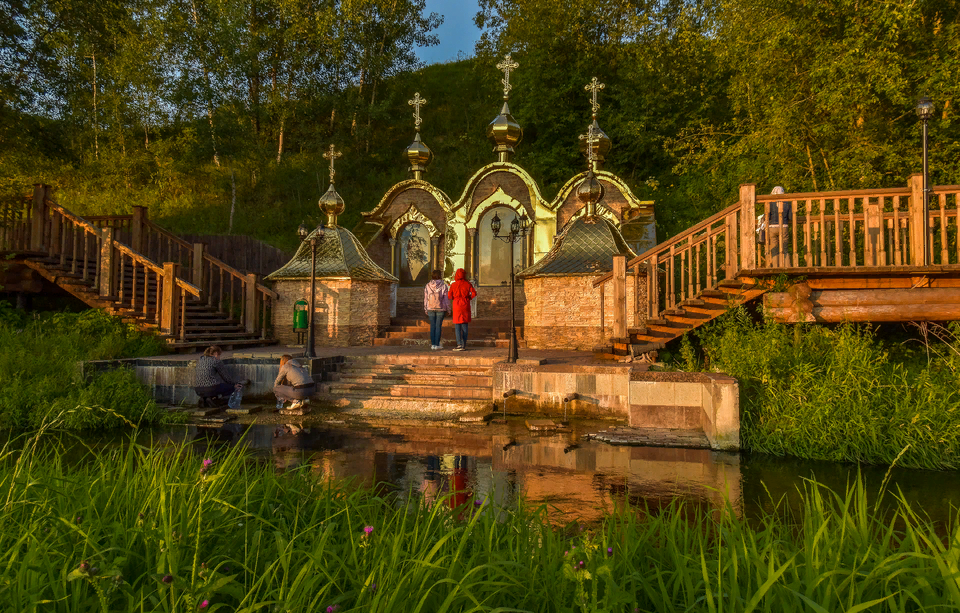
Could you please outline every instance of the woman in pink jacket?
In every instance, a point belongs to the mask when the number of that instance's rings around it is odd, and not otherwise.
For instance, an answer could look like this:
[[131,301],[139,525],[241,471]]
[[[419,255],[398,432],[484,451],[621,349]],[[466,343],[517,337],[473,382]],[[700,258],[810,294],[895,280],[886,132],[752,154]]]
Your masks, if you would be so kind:
[[456,270],[454,283],[450,286],[449,297],[452,303],[453,319],[457,342],[456,351],[465,351],[467,342],[468,325],[471,320],[471,300],[477,296],[477,292],[466,278],[465,271],[461,268]]
[[441,270],[434,270],[432,274],[432,280],[425,285],[424,292],[424,309],[430,324],[431,350],[442,350],[442,324],[444,317],[450,310],[450,304],[447,293],[449,288],[442,278]]

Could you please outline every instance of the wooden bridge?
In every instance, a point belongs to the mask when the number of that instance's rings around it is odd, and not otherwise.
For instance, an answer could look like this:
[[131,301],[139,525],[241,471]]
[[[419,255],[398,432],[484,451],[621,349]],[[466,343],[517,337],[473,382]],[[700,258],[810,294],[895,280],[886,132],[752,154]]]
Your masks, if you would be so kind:
[[[636,352],[650,351],[721,315],[731,307],[763,296],[766,315],[782,322],[869,322],[960,320],[960,186],[938,186],[930,189],[927,220],[924,224],[922,176],[913,175],[905,188],[878,189],[771,195],[756,195],[755,185],[742,185],[736,203],[633,259],[614,258],[614,272],[598,278],[594,285],[600,293],[600,326],[614,331],[604,350],[624,356],[632,343]],[[771,211],[786,223],[770,226]],[[929,255],[924,254],[924,230],[928,233]],[[603,293],[612,285],[612,300]]]
[[268,335],[268,311],[277,294],[257,281],[256,274],[244,274],[208,253],[204,244],[186,242],[149,220],[146,207],[134,206],[132,215],[80,217],[53,201],[50,186],[36,185],[32,198],[0,206],[0,252],[10,257],[4,276],[8,291],[18,289],[17,283],[32,277],[30,270],[92,307],[104,309],[145,330],[154,330],[167,339],[172,349],[189,350],[214,343],[229,347],[267,345],[275,343]]

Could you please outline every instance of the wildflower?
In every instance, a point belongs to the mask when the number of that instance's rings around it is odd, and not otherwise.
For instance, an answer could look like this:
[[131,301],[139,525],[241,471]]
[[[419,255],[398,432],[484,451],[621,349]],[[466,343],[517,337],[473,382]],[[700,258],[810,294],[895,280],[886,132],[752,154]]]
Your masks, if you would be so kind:
[[474,505],[479,507],[480,506],[482,505],[482,501],[478,499],[475,499],[474,501]]
[[582,559],[581,561],[580,559],[579,566],[581,569],[585,567],[585,563]]
[[204,600],[200,603],[199,607],[200,609],[204,609],[208,607],[209,605],[209,600]]
[[82,523],[83,517],[81,516],[77,516],[75,519],[75,523],[78,524]]
[[79,566],[79,571],[80,569],[82,572],[86,572],[90,570],[90,566],[88,562],[89,561],[83,560]]
[[200,470],[201,474],[205,473],[211,468],[214,463],[213,459],[207,458],[203,460],[202,465]]
[[377,584],[376,583],[372,583],[370,587],[370,591],[373,592],[375,592],[377,588]]
[[369,525],[364,527],[364,531],[365,535],[369,536],[374,531],[374,527]]
[[95,566],[90,569],[89,574],[93,576],[95,576],[99,574],[101,569]]
[[608,547],[607,549],[607,553],[608,557],[612,557],[613,555],[613,549],[612,547]]
[[570,551],[565,551],[563,555],[564,555],[564,557],[568,556],[569,552]]
[[162,582],[166,584],[170,584],[174,581],[172,575],[166,575],[162,577]]
[[334,613],[340,609],[339,605],[331,605],[326,608],[326,612],[329,613]]

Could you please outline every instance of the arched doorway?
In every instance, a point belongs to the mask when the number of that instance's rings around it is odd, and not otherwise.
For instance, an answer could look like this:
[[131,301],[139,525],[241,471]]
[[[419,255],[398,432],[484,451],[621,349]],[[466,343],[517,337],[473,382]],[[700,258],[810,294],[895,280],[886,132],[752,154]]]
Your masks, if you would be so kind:
[[[501,223],[501,236],[509,233],[511,224],[518,215],[513,209],[505,206],[496,206],[484,212],[477,225],[477,250],[478,284],[488,286],[508,285],[510,278],[510,244],[493,236],[490,226],[491,221],[495,215],[499,216]],[[518,272],[523,269],[526,258],[527,241],[521,240],[514,245],[514,254],[513,267]]]
[[416,222],[410,222],[403,227],[399,233],[396,248],[398,252],[399,274],[400,286],[423,286],[430,280],[431,238],[429,229],[423,224]]

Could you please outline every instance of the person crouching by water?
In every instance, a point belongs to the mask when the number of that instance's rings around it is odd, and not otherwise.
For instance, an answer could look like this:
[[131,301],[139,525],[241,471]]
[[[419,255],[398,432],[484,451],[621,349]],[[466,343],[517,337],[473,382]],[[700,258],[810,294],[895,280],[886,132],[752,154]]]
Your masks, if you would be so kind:
[[448,296],[449,288],[442,278],[441,270],[433,270],[432,275],[432,280],[425,285],[424,292],[424,309],[430,324],[431,350],[442,350],[442,323],[445,316],[450,310],[450,302]]
[[220,358],[222,351],[219,346],[214,345],[207,348],[202,356],[198,359],[195,374],[195,391],[200,400],[198,404],[201,407],[209,407],[216,406],[217,399],[224,396],[230,396],[235,389],[241,389],[245,381],[235,380]]
[[457,344],[455,351],[463,351],[467,348],[468,326],[471,320],[471,300],[477,296],[477,292],[467,279],[463,268],[456,270],[454,283],[450,287],[448,296],[452,303],[453,319],[455,329]]
[[274,393],[277,398],[277,409],[283,409],[284,402],[288,401],[292,403],[287,409],[298,409],[308,404],[309,398],[316,390],[316,386],[309,372],[296,360],[289,355],[283,355],[280,360],[280,369],[274,385]]

